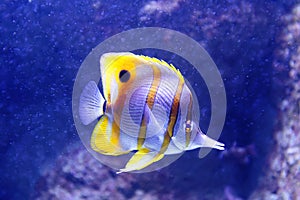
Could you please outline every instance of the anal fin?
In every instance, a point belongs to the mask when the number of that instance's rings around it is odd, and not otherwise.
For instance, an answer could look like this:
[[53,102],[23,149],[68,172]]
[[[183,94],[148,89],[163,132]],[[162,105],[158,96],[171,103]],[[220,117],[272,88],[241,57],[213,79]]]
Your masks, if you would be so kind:
[[142,169],[150,165],[151,164],[160,160],[164,157],[164,154],[158,153],[160,152],[150,151],[150,150],[146,148],[143,148],[141,149],[135,153],[127,163],[124,169],[120,169],[117,173],[118,174],[124,172],[128,172]]
[[126,154],[130,152],[128,151],[124,151],[120,146],[113,143],[111,139],[112,131],[112,123],[106,115],[103,115],[95,127],[92,134],[91,141],[91,148],[95,151],[105,155],[109,155],[116,156]]

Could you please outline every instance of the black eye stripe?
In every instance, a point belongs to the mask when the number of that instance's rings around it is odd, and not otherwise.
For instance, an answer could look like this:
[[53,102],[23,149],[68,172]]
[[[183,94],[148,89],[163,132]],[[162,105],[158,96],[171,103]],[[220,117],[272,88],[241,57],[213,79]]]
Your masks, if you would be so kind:
[[126,70],[121,70],[119,74],[119,78],[121,82],[127,82],[130,78],[130,72],[129,72]]

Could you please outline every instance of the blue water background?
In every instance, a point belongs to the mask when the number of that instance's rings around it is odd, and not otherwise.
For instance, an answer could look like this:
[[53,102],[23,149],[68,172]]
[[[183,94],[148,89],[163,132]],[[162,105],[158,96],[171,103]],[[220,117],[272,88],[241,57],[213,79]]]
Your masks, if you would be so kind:
[[[256,144],[258,157],[246,167],[242,167],[234,163],[226,162],[222,165],[214,166],[218,173],[213,176],[219,176],[222,184],[229,180],[226,184],[237,186],[242,197],[246,197],[256,185],[268,148],[272,143],[272,134],[274,121],[276,117],[276,99],[273,95],[272,80],[272,63],[274,50],[276,46],[275,38],[280,30],[280,16],[288,11],[295,2],[251,1],[257,10],[253,11],[265,17],[266,22],[247,29],[247,21],[241,24],[225,23],[218,27],[220,34],[213,38],[208,38],[198,26],[191,19],[190,14],[193,10],[214,11],[223,11],[238,2],[232,1],[227,1],[217,4],[212,1],[200,1],[196,3],[181,3],[179,9],[171,14],[163,14],[159,17],[149,16],[149,20],[141,22],[139,11],[148,1],[102,1],[99,8],[95,7],[96,1],[11,1],[5,0],[0,2],[0,62],[1,66],[0,77],[0,135],[0,199],[28,199],[33,192],[35,183],[45,168],[51,168],[56,157],[63,154],[65,149],[80,142],[73,122],[71,105],[72,89],[76,73],[85,57],[91,50],[106,38],[122,31],[138,27],[151,26],[165,27],[179,31],[188,35],[200,42],[205,42],[207,50],[214,60],[222,74],[226,89],[228,101],[227,117],[223,133],[220,140],[230,147],[235,143],[242,145]],[[208,162],[204,160],[200,164],[182,165],[176,163],[173,173],[181,174],[188,171],[195,172],[186,174],[187,179],[197,176],[198,168],[207,166]],[[205,130],[209,122],[209,103],[204,103],[203,126]],[[177,162],[185,161],[200,162],[196,159],[190,159],[197,157],[197,151],[191,153],[191,157],[186,155]],[[183,73],[191,79],[194,75],[186,69]],[[181,189],[189,188],[189,181],[185,181]],[[218,160],[218,153],[214,152],[209,155]],[[203,175],[199,179],[209,180],[210,176]],[[207,185],[212,187],[217,183],[208,181]]]

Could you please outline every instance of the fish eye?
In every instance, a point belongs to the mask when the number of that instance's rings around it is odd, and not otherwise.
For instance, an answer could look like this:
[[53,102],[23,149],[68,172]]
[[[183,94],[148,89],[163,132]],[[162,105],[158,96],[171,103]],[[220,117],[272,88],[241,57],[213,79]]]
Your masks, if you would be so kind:
[[119,78],[121,82],[125,83],[126,82],[130,79],[130,73],[126,70],[121,70],[119,74]]

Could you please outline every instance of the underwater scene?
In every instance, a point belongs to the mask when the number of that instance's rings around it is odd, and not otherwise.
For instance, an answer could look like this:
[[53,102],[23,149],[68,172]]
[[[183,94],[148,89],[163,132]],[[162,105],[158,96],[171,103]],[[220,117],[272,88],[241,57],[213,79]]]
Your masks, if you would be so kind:
[[1,0],[0,5],[0,91],[0,200],[38,199],[87,200],[243,200],[300,200],[300,1],[294,0],[287,1],[231,0],[222,1],[162,0],[117,1],[91,0],[58,1],[48,0]]

